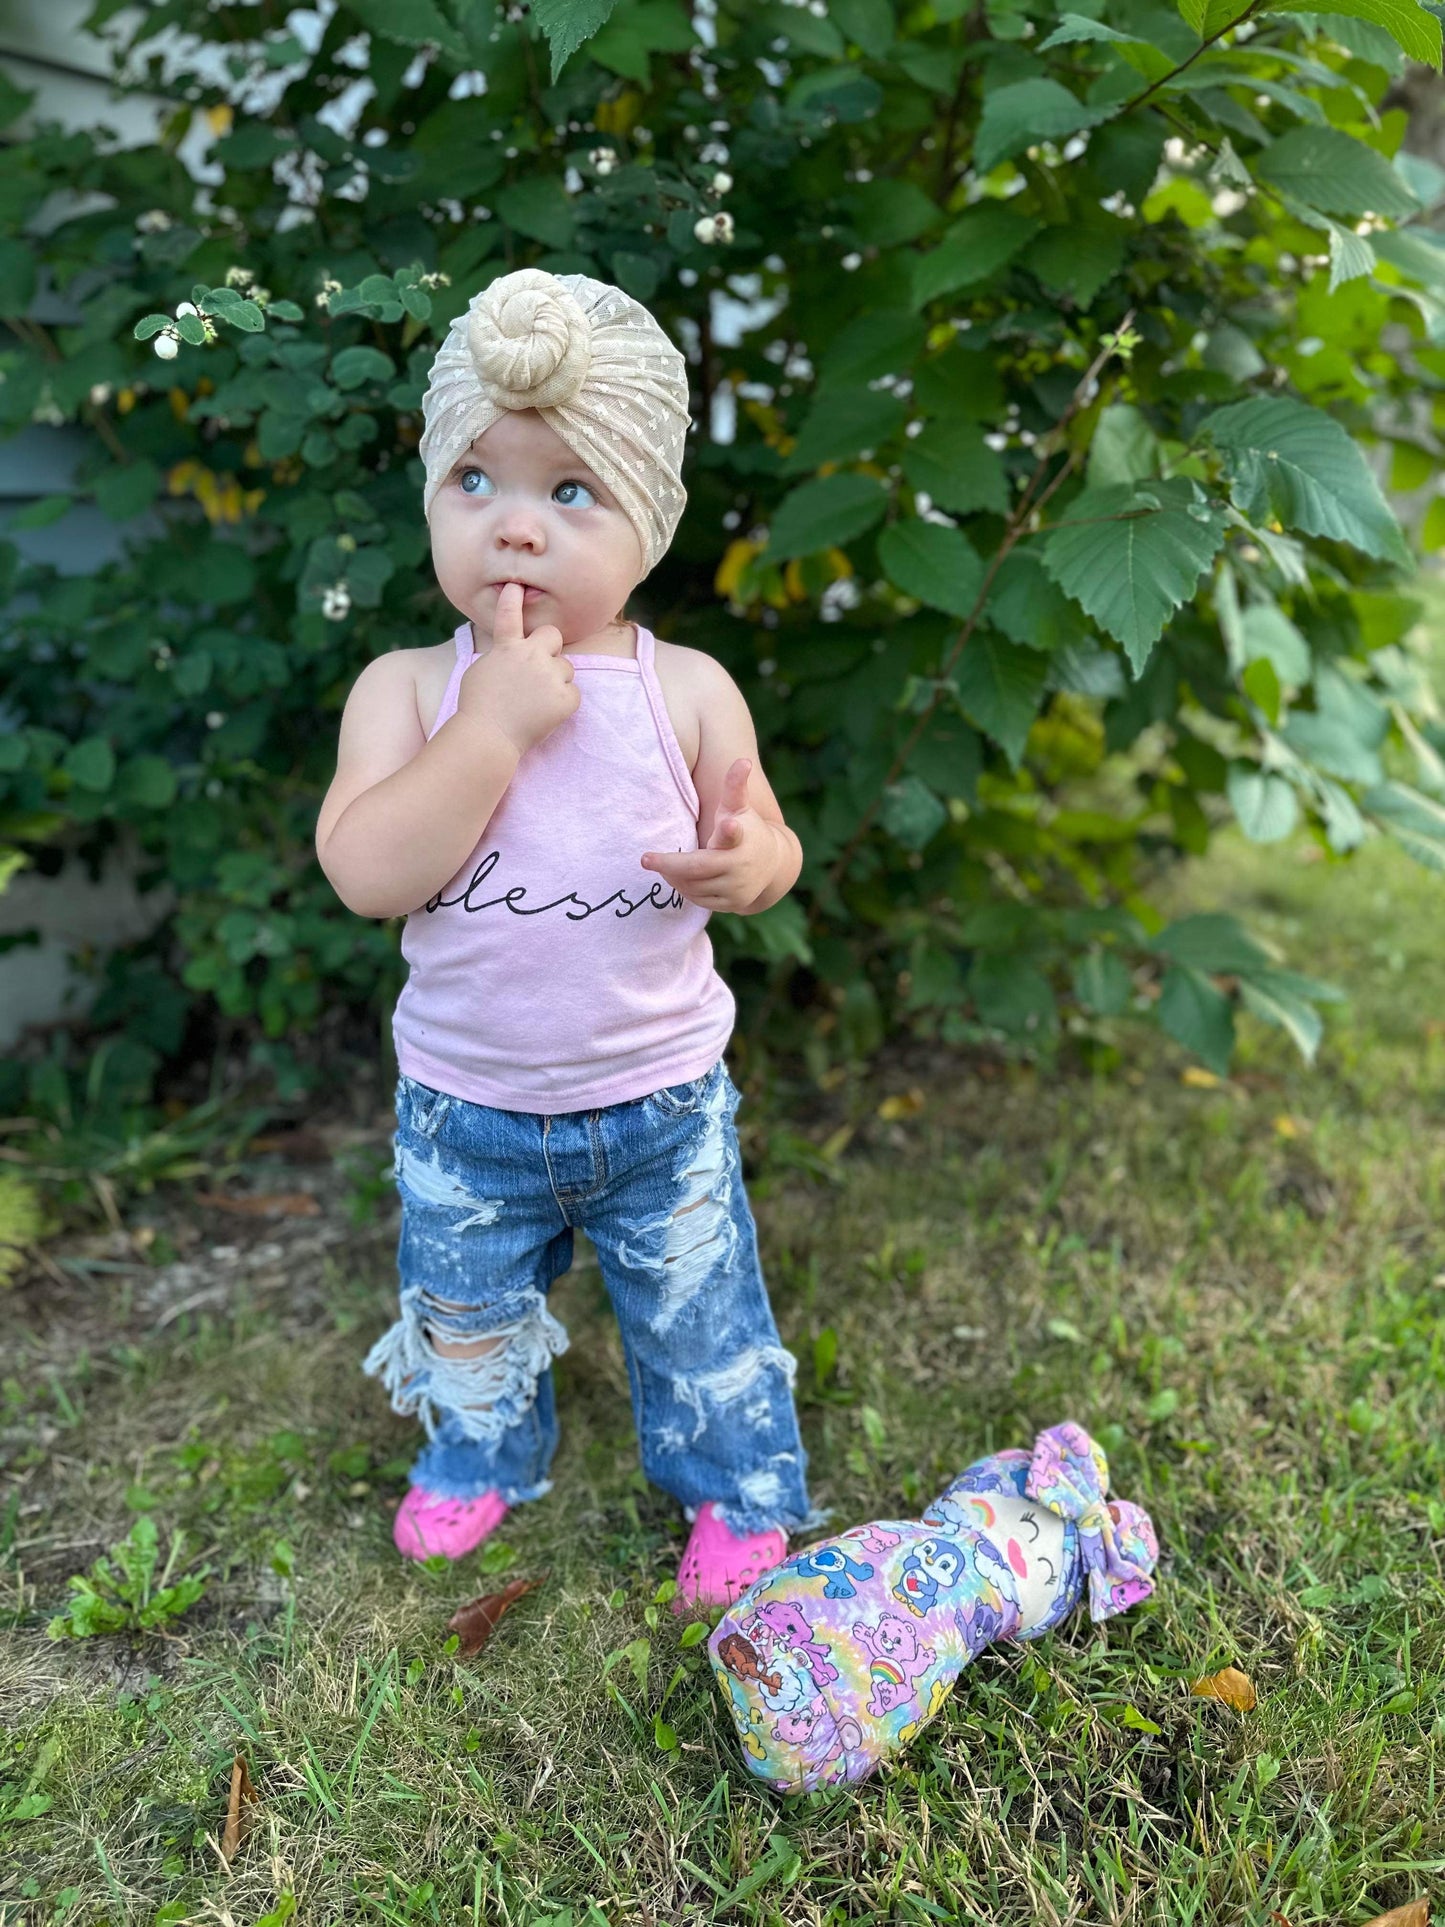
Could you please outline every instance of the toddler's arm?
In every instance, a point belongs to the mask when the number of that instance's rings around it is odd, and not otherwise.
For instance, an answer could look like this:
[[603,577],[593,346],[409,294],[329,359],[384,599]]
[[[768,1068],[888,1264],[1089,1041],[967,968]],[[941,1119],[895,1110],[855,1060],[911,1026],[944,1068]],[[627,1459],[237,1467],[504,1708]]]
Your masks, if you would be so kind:
[[341,721],[337,771],[320,811],[316,835],[317,856],[340,900],[357,915],[378,919],[411,913],[451,879],[476,844],[509,784],[521,754],[511,735],[483,715],[458,711],[427,742],[416,712],[414,672],[404,650],[374,659],[364,668],[350,692]]

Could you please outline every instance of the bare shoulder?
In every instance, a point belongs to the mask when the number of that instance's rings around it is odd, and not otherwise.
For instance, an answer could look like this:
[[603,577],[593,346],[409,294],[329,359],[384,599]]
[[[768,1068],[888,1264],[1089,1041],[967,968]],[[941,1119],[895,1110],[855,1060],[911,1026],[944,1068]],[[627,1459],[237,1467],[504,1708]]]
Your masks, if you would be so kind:
[[[366,663],[352,685],[342,713],[337,748],[337,770],[318,817],[317,845],[320,850],[336,820],[354,798],[410,762],[424,746],[446,683],[445,671],[433,697],[428,692],[436,677],[435,648],[393,650]],[[421,704],[430,699],[430,719],[423,725]]]
[[718,660],[702,650],[657,639],[654,646],[654,661],[659,684],[690,771],[695,772],[702,745],[702,718],[722,704],[744,701],[733,678]]

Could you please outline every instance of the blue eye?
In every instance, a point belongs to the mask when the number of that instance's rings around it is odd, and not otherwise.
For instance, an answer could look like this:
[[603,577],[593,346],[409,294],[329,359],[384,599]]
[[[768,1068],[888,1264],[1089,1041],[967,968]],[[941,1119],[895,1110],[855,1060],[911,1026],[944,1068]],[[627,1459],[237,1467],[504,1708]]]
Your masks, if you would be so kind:
[[574,478],[562,482],[558,485],[558,489],[580,489],[595,502],[596,497],[587,485]]
[[478,489],[468,485],[474,477],[479,484],[483,478],[483,471],[473,467],[469,467],[462,471],[460,479],[460,486],[463,492],[470,494],[478,494]]

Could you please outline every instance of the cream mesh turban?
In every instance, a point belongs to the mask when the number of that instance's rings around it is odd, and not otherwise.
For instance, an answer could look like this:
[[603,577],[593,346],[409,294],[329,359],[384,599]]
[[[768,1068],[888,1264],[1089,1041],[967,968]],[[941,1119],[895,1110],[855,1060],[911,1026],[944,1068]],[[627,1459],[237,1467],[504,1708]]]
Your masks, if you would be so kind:
[[455,318],[430,371],[419,450],[425,469],[425,515],[457,458],[507,409],[533,408],[611,490],[639,536],[645,576],[667,550],[687,500],[680,473],[690,417],[686,360],[648,310],[621,289],[582,274],[555,275],[545,270],[526,268],[501,276],[473,298],[465,315]]

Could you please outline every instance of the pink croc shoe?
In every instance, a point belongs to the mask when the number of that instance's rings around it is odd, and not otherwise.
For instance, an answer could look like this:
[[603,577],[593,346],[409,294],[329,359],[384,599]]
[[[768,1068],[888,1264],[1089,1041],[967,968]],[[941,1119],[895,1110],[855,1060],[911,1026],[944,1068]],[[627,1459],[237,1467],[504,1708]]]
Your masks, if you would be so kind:
[[421,1561],[438,1553],[452,1560],[460,1559],[480,1545],[495,1528],[509,1509],[495,1490],[489,1490],[470,1500],[445,1499],[413,1484],[401,1502],[394,1518],[393,1537],[397,1548],[407,1556]]
[[734,1603],[756,1580],[781,1563],[786,1554],[787,1536],[779,1529],[737,1537],[717,1515],[717,1502],[708,1501],[700,1507],[679,1567],[674,1612],[725,1607]]

